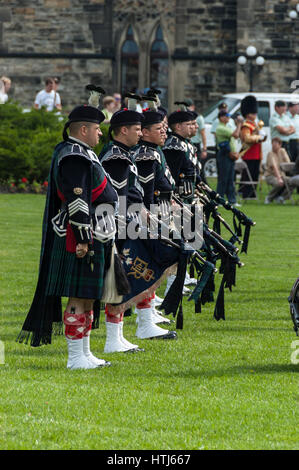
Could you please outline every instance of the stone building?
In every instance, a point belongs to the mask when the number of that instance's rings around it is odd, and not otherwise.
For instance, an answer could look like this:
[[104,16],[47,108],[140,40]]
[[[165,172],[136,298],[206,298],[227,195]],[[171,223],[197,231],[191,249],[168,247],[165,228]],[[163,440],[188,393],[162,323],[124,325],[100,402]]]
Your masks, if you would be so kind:
[[25,107],[32,106],[35,95],[43,86],[45,76],[59,76],[61,80],[60,90],[65,111],[87,98],[83,87],[88,83],[97,83],[106,89],[107,93],[157,86],[163,91],[163,102],[171,111],[174,101],[192,96],[199,108],[206,107],[225,92],[248,91],[248,78],[237,63],[238,56],[243,53],[248,45],[254,45],[267,62],[254,77],[254,91],[290,92],[290,83],[299,77],[298,67],[299,49],[298,36],[299,20],[290,20],[288,13],[298,1],[289,0],[166,0],[0,0],[0,75],[8,75],[13,83],[11,95]]

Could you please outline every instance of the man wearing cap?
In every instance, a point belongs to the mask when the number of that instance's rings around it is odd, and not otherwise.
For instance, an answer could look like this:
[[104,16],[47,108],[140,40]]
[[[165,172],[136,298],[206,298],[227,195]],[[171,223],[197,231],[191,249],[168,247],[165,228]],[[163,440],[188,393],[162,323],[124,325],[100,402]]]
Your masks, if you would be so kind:
[[194,147],[189,141],[192,133],[192,123],[194,120],[194,116],[192,112],[187,110],[184,104],[181,109],[175,111],[169,115],[168,120],[169,126],[172,132],[168,137],[163,147],[163,151],[165,155],[167,163],[180,194],[183,199],[187,200],[193,197],[195,183],[201,180],[196,169],[197,163]]
[[[143,190],[138,180],[137,170],[132,158],[132,149],[137,145],[140,138],[142,136],[141,125],[143,118],[142,114],[133,109],[124,108],[114,113],[110,121],[110,134],[112,137],[112,141],[104,147],[99,156],[99,158],[105,170],[109,175],[114,188],[123,202],[125,199],[126,210],[133,203],[141,203]],[[106,341],[104,351],[108,353],[119,352],[135,351],[139,350],[138,346],[127,341],[123,335],[123,322],[124,312],[115,315],[107,304],[105,309],[106,325]],[[117,245],[121,252],[121,241],[118,240]]]
[[227,196],[227,198],[230,204],[236,204],[236,199],[234,181],[234,165],[235,161],[238,157],[235,139],[239,137],[241,122],[238,120],[237,127],[234,131],[230,128],[228,126],[230,116],[224,109],[218,113],[219,123],[216,130],[216,138],[217,152],[216,157],[218,177],[217,186],[217,191],[221,197]]
[[[133,153],[142,135],[141,126],[144,120],[143,114],[140,113],[133,109],[124,109],[114,114],[110,122],[110,130],[113,134],[112,142],[104,148],[100,155],[100,159],[105,169],[110,176],[113,184],[119,195],[126,197],[126,205],[128,209],[132,203],[143,203],[144,192],[139,180],[138,171],[134,161]],[[170,332],[157,326],[153,318],[152,308],[153,308],[152,296],[144,298],[142,302],[137,303],[138,319],[138,327],[136,332],[136,336],[141,339],[156,338],[174,339],[176,336],[175,332]],[[105,307],[107,334],[106,339],[105,352],[120,352],[125,349],[119,344],[117,334],[117,317],[112,315],[108,306]],[[131,345],[131,350],[139,350],[138,345]],[[123,312],[118,319],[123,325]],[[146,196],[147,204],[150,199],[149,190]],[[119,240],[118,246],[121,248],[123,240]],[[161,113],[158,113],[159,121],[163,117]]]
[[[217,127],[218,127],[219,121],[218,114],[216,118],[213,122],[210,131],[215,137],[215,141],[216,139],[216,135],[215,135]],[[227,125],[227,127],[231,128],[234,131],[236,129],[236,125],[234,120],[233,120],[231,116],[230,115]],[[227,114],[228,112],[228,107],[226,103],[224,102],[223,102],[219,104],[218,109],[218,113],[221,111],[226,111]]]
[[[169,214],[169,206],[175,183],[168,168],[165,157],[161,148],[166,140],[166,134],[163,122],[165,114],[158,110],[149,109],[143,112],[143,116],[142,129],[143,137],[134,153],[134,158],[138,171],[139,179],[144,191],[143,202],[147,209],[150,211],[154,204],[163,212]],[[155,308],[155,294],[151,297],[138,304],[136,309],[138,326],[137,336],[147,338],[155,336],[165,336],[168,332],[155,325],[159,323],[170,323],[170,321],[158,313]],[[150,315],[146,309],[151,309],[152,317],[152,322],[149,322],[146,317]]]
[[292,162],[295,162],[298,157],[299,159],[299,102],[292,102],[288,104],[288,111],[287,113],[293,126],[295,130],[295,133],[291,135],[291,137],[289,143],[289,155]]
[[[197,114],[187,109],[187,103],[185,101],[181,103],[176,103],[180,108],[169,115],[168,120],[169,126],[172,132],[168,137],[164,145],[163,150],[168,165],[181,198],[186,202],[193,201],[195,185],[201,181],[196,150],[190,140],[194,131],[194,124]],[[193,278],[189,283],[190,277],[186,270],[185,285],[183,289],[183,295],[188,294],[191,292],[186,285],[194,282]],[[166,296],[174,280],[174,275],[168,277],[167,283],[164,295]]]
[[282,142],[282,147],[286,150],[288,154],[290,153],[289,142],[292,137],[295,133],[295,129],[291,120],[289,116],[286,112],[287,107],[285,101],[278,100],[275,104],[275,111],[271,117],[269,121],[271,136],[271,140],[275,137],[279,137]]
[[158,111],[148,110],[143,113],[142,132],[142,137],[137,148],[134,152],[134,158],[138,171],[139,179],[142,185],[144,193],[143,200],[146,207],[150,210],[150,205],[158,203],[161,200],[170,201],[172,189],[175,183],[167,166],[165,157],[161,148],[165,142],[166,138],[165,128],[163,124],[164,115]]
[[67,368],[72,369],[88,369],[107,365],[106,361],[96,358],[90,351],[89,337],[93,319],[93,302],[97,299],[101,299],[105,272],[107,268],[104,245],[102,241],[103,233],[97,230],[97,213],[102,204],[109,205],[113,214],[118,197],[92,148],[98,144],[101,133],[99,125],[104,119],[103,113],[95,106],[83,105],[73,109],[64,128],[63,136],[64,140],[56,146],[52,159],[44,218],[39,278],[34,298],[29,312],[23,326],[23,330],[19,336],[19,341],[27,340],[31,335],[31,346],[51,343],[52,328],[61,321],[61,297],[69,298],[64,313],[65,336],[68,348]]

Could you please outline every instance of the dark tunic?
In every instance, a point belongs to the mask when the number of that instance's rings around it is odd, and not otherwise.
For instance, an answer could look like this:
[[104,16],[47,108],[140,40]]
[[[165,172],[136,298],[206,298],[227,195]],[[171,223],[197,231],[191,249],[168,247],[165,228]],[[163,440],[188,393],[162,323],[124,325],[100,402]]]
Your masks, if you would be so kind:
[[166,160],[177,186],[180,186],[180,175],[183,175],[195,184],[201,181],[199,174],[199,171],[197,159],[194,147],[190,142],[177,134],[171,133],[167,139],[163,148],[163,150]]
[[110,177],[113,186],[119,196],[125,196],[127,199],[127,205],[134,203],[141,203],[143,199],[143,190],[139,182],[137,168],[133,161],[133,153],[131,149],[125,145],[115,140],[109,143],[102,151],[99,156],[99,159],[103,167]]
[[[165,245],[159,240],[155,240],[148,237],[132,239],[128,236],[117,240],[117,246],[119,250],[125,258],[124,265],[131,288],[130,294],[124,296],[123,302],[119,305],[109,306],[117,312],[123,311],[147,297],[153,294],[168,273],[168,268],[174,267],[178,261],[186,271],[187,253],[180,253],[180,249]],[[99,157],[103,166],[111,178],[112,183],[120,196],[127,196],[127,208],[133,203],[145,203],[144,199],[144,192],[142,188],[136,166],[133,161],[133,154],[138,148],[131,149],[116,141],[114,141],[104,148]],[[178,295],[170,303],[170,311],[177,311],[184,278],[180,276],[180,284],[176,283],[174,287]],[[162,175],[160,170],[159,176],[161,179]],[[148,199],[149,192],[146,197]]]
[[[105,244],[95,238],[95,229],[96,225],[95,212],[97,207],[103,203],[115,204],[118,198],[96,155],[88,146],[70,139],[57,145],[53,155],[49,177],[49,183],[43,222],[43,235],[41,251],[39,276],[35,294],[31,307],[23,326],[19,341],[28,340],[31,333],[31,345],[37,346],[51,342],[52,326],[53,322],[61,322],[61,297],[74,297],[90,299],[101,299],[105,266]],[[89,243],[89,254],[82,259],[76,258],[76,247],[77,243]]]
[[134,160],[138,170],[139,179],[144,191],[144,196],[143,200],[146,207],[149,209],[151,204],[156,204],[163,200],[169,201],[175,185],[175,182],[167,165],[165,157],[161,149],[155,144],[147,142],[140,142],[139,146],[135,149],[134,156]]

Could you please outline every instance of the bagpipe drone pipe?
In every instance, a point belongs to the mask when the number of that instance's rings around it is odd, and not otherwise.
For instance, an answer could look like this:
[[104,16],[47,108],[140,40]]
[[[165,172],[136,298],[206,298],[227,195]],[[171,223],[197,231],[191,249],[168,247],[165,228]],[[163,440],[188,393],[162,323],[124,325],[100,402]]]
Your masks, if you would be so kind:
[[[200,182],[197,186],[196,192],[203,206],[206,224],[209,223],[210,218],[214,219],[212,235],[218,239],[232,254],[235,248],[235,243],[242,245],[241,252],[247,254],[251,227],[257,224],[244,213],[231,204],[208,186],[207,184]],[[221,283],[214,313],[216,319],[224,318],[224,288],[227,287],[231,290],[232,286],[235,285],[236,265],[244,265],[233,261],[227,256],[223,258],[223,249],[219,253],[221,260],[221,264],[220,273],[223,273],[223,278]],[[220,204],[224,209],[233,213],[233,223],[234,227],[233,230],[219,213],[217,209]],[[211,285],[207,285],[206,290],[201,297],[202,304],[213,299],[213,290],[215,287],[211,279]],[[228,242],[225,242],[224,239],[220,240],[221,227],[222,225],[227,229],[231,236]],[[211,252],[210,248],[214,249],[212,244],[212,248],[208,246],[207,257],[217,258],[217,256]],[[242,234],[242,226],[244,226],[243,240],[241,240]],[[206,237],[207,243],[209,245],[208,237]],[[239,251],[236,249],[235,254]]]
[[[255,225],[246,215],[229,204],[205,184],[204,189],[199,187],[192,204],[190,214],[194,215],[192,208],[198,203],[203,204],[204,220],[202,227],[203,242],[200,248],[195,249],[192,245],[185,240],[182,231],[178,232],[177,225],[169,231],[162,231],[163,227],[170,228],[162,219],[143,208],[147,215],[147,221],[154,222],[159,229],[154,239],[148,223],[137,223],[135,232],[139,232],[137,238],[127,237],[118,244],[119,254],[122,259],[122,264],[130,286],[130,293],[123,296],[123,301],[109,306],[117,313],[128,309],[156,290],[167,276],[177,270],[175,280],[171,286],[160,308],[167,315],[171,314],[177,318],[177,328],[182,329],[183,325],[182,291],[188,264],[190,265],[190,276],[197,274],[197,284],[188,299],[194,301],[196,313],[200,312],[203,304],[214,301],[215,283],[215,275],[218,271],[216,264],[220,260],[219,273],[223,275],[216,301],[214,312],[215,320],[225,319],[224,296],[224,288],[231,290],[236,284],[236,267],[244,266],[237,254],[239,250],[233,243],[242,243],[240,225],[245,225],[245,228]],[[236,234],[216,210],[219,203],[223,204],[225,208],[231,210],[239,224],[234,224],[238,229]],[[219,233],[219,226],[220,222],[229,230],[231,237],[229,241],[225,240]],[[180,206],[190,210],[190,206],[181,201],[179,196],[173,196],[173,200]],[[217,220],[212,229],[207,226],[210,216]],[[132,222],[132,217],[127,217],[126,221],[121,222],[127,226]],[[249,233],[247,231],[247,239],[246,250],[241,250],[247,252]]]
[[[130,288],[129,292],[122,296],[122,301],[115,303],[109,303],[109,310],[116,314],[125,311],[145,298],[152,295],[168,275],[176,273],[176,277],[167,294],[160,308],[164,310],[166,315],[172,314],[177,320],[176,328],[183,329],[182,295],[188,262],[194,264],[199,276],[198,282],[189,300],[196,301],[207,283],[211,273],[215,270],[215,266],[210,262],[204,259],[192,246],[185,242],[174,228],[169,229],[165,222],[150,212],[143,206],[142,210],[146,215],[146,222],[136,214],[125,219],[118,218],[118,223],[126,226],[128,236],[116,241],[119,255],[122,260],[122,265],[127,277]],[[153,224],[157,229],[153,233]]]
[[[216,301],[214,312],[214,317],[216,320],[225,319],[224,296],[224,289],[227,288],[231,291],[232,287],[236,285],[236,266],[240,267],[244,266],[238,256],[239,248],[233,244],[237,242],[242,243],[238,235],[234,233],[225,220],[213,210],[212,214],[216,219],[216,215],[229,231],[232,235],[229,241],[225,240],[218,232],[208,227],[208,218],[205,211],[206,207],[207,199],[200,198],[198,192],[194,196],[193,204],[191,206],[192,213],[192,206],[199,202],[203,205],[204,218],[203,229],[203,243],[198,253],[202,261],[200,265],[200,269],[198,269],[198,257],[190,258],[190,276],[194,276],[195,271],[203,277],[202,268],[204,266],[203,262],[210,263],[214,268],[210,272],[204,284],[199,280],[197,285],[188,300],[195,300],[195,313],[201,312],[201,306],[208,302],[214,302],[215,280],[215,274],[218,272],[223,275]],[[182,206],[186,205],[176,195],[174,201]],[[219,270],[215,267],[218,260],[220,260],[220,266]]]
[[[249,241],[251,227],[256,225],[256,223],[244,213],[231,204],[213,190],[205,183],[202,182],[197,185],[197,189],[199,196],[202,200],[207,221],[211,215],[214,219],[214,228],[220,235],[220,226],[222,222],[231,233],[232,237],[230,241],[233,243],[237,242],[240,243],[240,237],[242,237],[242,226],[244,226],[244,237],[243,237],[241,253],[247,253]],[[218,205],[222,205],[225,210],[232,212],[233,216],[234,231],[228,229],[228,225],[220,215],[217,210]]]

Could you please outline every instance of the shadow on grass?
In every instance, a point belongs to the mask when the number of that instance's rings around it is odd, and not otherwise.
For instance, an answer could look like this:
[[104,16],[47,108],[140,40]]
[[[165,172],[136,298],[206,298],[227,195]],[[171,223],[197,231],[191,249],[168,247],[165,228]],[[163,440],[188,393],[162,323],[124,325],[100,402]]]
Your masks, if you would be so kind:
[[11,351],[9,351],[9,355],[19,357],[17,356],[30,357],[46,357],[53,356],[51,357],[59,356],[63,353],[65,353],[65,351],[59,349],[48,347],[48,345],[42,346],[37,348],[29,345],[25,345],[25,347],[20,346],[20,349],[16,349]]
[[184,378],[211,377],[235,376],[246,375],[254,376],[256,374],[264,374],[299,373],[299,365],[293,364],[289,364],[271,363],[273,364],[260,365],[262,364],[239,365],[227,368],[211,369],[203,371],[195,369],[185,370],[172,374],[173,377]]
[[234,332],[238,333],[243,332],[247,332],[250,334],[257,331],[258,332],[263,332],[261,331],[268,332],[275,331],[275,332],[279,331],[283,332],[291,331],[292,333],[292,326],[289,327],[291,328],[284,328],[280,326],[274,327],[264,327],[256,326],[258,327],[250,326],[246,327],[240,326],[232,327],[234,326],[228,326],[220,330],[217,326],[213,327],[207,326],[209,327],[201,328],[206,332],[218,332],[222,334],[224,334]]

